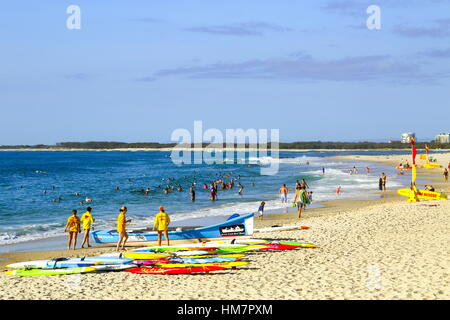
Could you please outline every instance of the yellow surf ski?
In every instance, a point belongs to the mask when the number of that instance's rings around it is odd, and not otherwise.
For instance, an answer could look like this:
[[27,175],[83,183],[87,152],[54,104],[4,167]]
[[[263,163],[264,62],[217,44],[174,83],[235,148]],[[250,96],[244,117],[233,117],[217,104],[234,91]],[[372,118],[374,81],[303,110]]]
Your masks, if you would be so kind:
[[[447,195],[442,193],[419,189],[416,194],[419,199],[424,199],[441,200],[445,200],[447,199]],[[411,196],[413,192],[410,188],[406,188],[397,190],[398,194],[406,197],[410,197]]]
[[442,168],[442,165],[429,163],[425,163],[424,165],[423,163],[423,168]]
[[123,254],[123,257],[137,260],[156,259],[166,258],[170,257],[170,254],[159,254],[155,253],[139,252],[127,252]]

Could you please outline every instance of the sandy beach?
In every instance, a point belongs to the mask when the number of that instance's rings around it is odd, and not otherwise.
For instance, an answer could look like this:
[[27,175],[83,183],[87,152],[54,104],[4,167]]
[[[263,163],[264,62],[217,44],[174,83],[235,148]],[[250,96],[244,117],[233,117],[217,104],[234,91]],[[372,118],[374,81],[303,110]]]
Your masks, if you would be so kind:
[[[450,299],[450,201],[425,200],[415,203],[408,203],[392,189],[382,193],[382,198],[373,200],[335,201],[327,202],[325,207],[305,211],[300,220],[292,213],[273,214],[261,221],[255,219],[255,228],[277,225],[301,225],[311,227],[307,230],[255,233],[254,238],[274,240],[304,241],[318,244],[318,248],[302,249],[289,251],[252,253],[248,255],[249,265],[235,270],[222,271],[205,275],[140,275],[123,272],[95,273],[65,276],[35,277],[15,277],[0,273],[0,299],[96,299],[156,299],[197,299],[206,300],[261,299],[274,300],[307,299]],[[72,251],[63,250],[25,253],[9,253],[0,255],[0,267],[16,261],[90,255],[113,251],[111,247],[96,248]],[[449,191],[450,183],[445,183],[442,174],[443,169],[420,169],[418,175],[430,180],[438,191]],[[391,165],[396,165],[407,156],[345,156],[338,159],[382,162]],[[450,154],[432,154],[445,167],[450,161]]]

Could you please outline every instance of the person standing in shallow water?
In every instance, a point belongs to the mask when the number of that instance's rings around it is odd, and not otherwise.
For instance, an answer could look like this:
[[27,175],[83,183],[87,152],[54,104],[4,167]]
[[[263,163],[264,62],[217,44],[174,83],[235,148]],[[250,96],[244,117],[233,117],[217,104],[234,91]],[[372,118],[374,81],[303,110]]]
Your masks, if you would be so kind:
[[287,203],[287,198],[288,190],[285,184],[283,184],[283,186],[279,189],[280,197],[282,203]]
[[309,186],[306,181],[305,179],[302,179],[301,184],[301,186],[305,191],[308,187],[309,189]]
[[194,202],[195,202],[195,196],[196,196],[194,187],[192,185],[190,188],[191,201]]
[[242,196],[244,187],[245,186],[241,185],[240,181],[238,184],[239,190],[238,191],[238,195]]
[[383,171],[380,178],[381,180],[381,187],[380,191],[381,189],[385,191],[386,191],[386,183],[387,177],[384,173]]

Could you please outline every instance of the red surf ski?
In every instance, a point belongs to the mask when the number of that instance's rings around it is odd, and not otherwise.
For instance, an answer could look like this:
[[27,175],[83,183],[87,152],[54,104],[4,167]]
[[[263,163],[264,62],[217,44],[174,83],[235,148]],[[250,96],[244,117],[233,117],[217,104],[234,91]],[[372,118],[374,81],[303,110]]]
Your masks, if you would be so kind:
[[141,265],[154,265],[160,263],[169,263],[172,261],[168,259],[152,259],[142,260],[138,259],[131,262],[132,264]]
[[259,249],[260,250],[289,250],[298,248],[298,246],[289,245],[275,244],[267,244],[266,247]]

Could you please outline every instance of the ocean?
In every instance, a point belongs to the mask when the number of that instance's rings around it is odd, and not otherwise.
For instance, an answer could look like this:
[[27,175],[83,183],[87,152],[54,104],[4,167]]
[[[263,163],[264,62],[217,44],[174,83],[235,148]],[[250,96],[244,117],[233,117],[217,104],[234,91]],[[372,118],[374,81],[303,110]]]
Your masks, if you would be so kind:
[[[62,236],[65,224],[74,208],[80,217],[88,205],[93,208],[92,214],[96,220],[94,224],[94,229],[114,229],[120,206],[128,206],[128,216],[133,220],[129,228],[150,226],[160,206],[164,206],[174,223],[180,225],[190,225],[192,221],[208,223],[213,218],[224,220],[234,213],[243,214],[256,212],[261,201],[266,201],[265,212],[276,211],[291,206],[296,180],[305,179],[313,192],[313,205],[317,206],[317,202],[341,198],[364,199],[377,197],[372,193],[378,191],[378,178],[382,171],[388,175],[387,188],[392,189],[408,185],[410,177],[396,175],[396,169],[373,163],[329,160],[325,157],[340,155],[379,155],[402,154],[409,155],[409,151],[313,151],[279,152],[280,164],[278,173],[274,175],[261,175],[261,167],[274,160],[270,157],[253,158],[247,153],[245,157],[230,164],[191,164],[175,165],[170,157],[170,152],[160,151],[0,151],[0,246]],[[238,178],[232,190],[218,190],[218,201],[212,202],[209,198],[209,190],[201,188],[205,183],[209,185],[211,181],[225,176]],[[282,204],[277,193],[283,183],[292,188],[288,196],[288,204]],[[190,200],[189,187],[195,182],[196,202]],[[237,181],[244,185],[243,195],[238,194]],[[175,189],[166,194],[162,190],[168,185],[173,185]],[[92,198],[92,203],[80,204],[87,196]],[[335,193],[338,185],[343,189],[340,197]],[[349,174],[354,165],[359,174]],[[139,190],[151,188],[147,196]],[[366,166],[370,166],[370,174],[366,174]],[[182,186],[182,191],[177,191],[178,184]],[[51,201],[60,198],[59,202]]]

